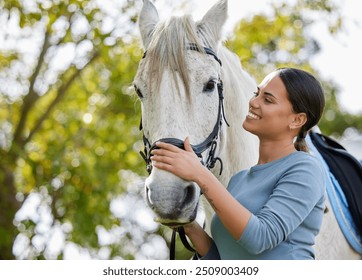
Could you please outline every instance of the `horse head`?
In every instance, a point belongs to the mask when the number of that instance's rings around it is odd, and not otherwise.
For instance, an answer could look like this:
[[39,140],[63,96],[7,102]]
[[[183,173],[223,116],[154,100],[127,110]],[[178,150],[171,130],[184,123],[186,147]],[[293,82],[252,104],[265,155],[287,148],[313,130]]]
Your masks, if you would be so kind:
[[[157,10],[150,1],[145,0],[139,18],[139,27],[145,52],[134,80],[134,87],[141,101],[143,138],[145,146],[144,158],[147,163],[150,175],[145,182],[145,189],[147,202],[156,214],[156,220],[162,224],[173,225],[179,225],[191,222],[195,219],[199,206],[200,190],[194,182],[189,182],[177,177],[170,173],[152,167],[150,159],[150,151],[155,148],[155,141],[165,141],[182,148],[185,137],[189,136],[194,150],[202,162],[217,175],[229,179],[230,175],[230,170],[221,175],[223,158],[228,140],[227,131],[227,123],[224,112],[224,86],[223,82],[224,78],[229,89],[233,88],[235,97],[244,95],[238,85],[242,81],[253,86],[246,89],[252,94],[256,83],[247,77],[238,76],[241,71],[240,63],[237,57],[225,52],[224,47],[220,46],[222,28],[227,18],[227,0],[222,0],[216,3],[204,16],[199,22],[194,22],[190,16],[172,17],[166,21],[160,22]],[[244,111],[241,107],[247,108],[247,101],[242,105],[234,100],[229,102],[228,109],[236,111],[238,115]],[[231,121],[237,124],[237,130],[242,131],[240,116],[234,116]],[[228,161],[236,168],[240,168],[239,158]],[[223,59],[227,60],[229,65],[223,65]],[[238,144],[232,138],[233,145]],[[229,64],[236,64],[235,69]],[[230,71],[226,78],[225,71]],[[236,77],[233,82],[231,77]]]

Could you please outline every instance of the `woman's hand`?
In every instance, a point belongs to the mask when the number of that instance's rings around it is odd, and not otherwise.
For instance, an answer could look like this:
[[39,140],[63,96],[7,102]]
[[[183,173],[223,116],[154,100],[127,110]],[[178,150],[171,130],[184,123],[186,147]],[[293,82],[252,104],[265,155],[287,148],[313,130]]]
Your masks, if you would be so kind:
[[151,158],[153,166],[160,169],[173,173],[175,175],[188,181],[196,181],[197,177],[200,172],[204,167],[200,162],[200,160],[194,152],[190,144],[189,136],[184,140],[184,145],[185,151],[173,145],[167,143],[159,142],[155,143],[159,149],[152,150],[152,154]]
[[212,239],[200,225],[195,221],[192,222],[183,226],[185,233],[189,238],[194,246],[199,255],[202,256],[206,255],[210,248],[212,244]]

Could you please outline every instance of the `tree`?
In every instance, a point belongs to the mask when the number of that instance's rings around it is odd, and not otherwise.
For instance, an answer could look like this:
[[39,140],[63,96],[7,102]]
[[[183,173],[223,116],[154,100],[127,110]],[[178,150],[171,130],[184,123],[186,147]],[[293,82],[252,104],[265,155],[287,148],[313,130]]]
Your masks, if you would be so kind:
[[[134,6],[133,0],[123,3],[110,2],[108,8],[118,11],[115,15],[109,14],[106,7],[98,7],[95,1],[8,1],[1,3],[1,17],[10,31],[2,34],[10,47],[1,51],[2,68],[1,77],[8,82],[1,87],[0,112],[1,139],[0,180],[0,206],[2,214],[0,220],[0,259],[13,259],[12,245],[19,231],[31,244],[32,251],[22,256],[28,258],[43,258],[47,250],[45,241],[39,242],[45,234],[30,217],[14,225],[13,220],[23,201],[36,192],[41,195],[39,207],[45,207],[51,218],[49,229],[56,226],[66,228],[67,239],[84,247],[99,248],[96,226],[108,229],[121,222],[111,214],[109,205],[112,198],[124,192],[120,171],[130,169],[142,174],[140,160],[132,147],[139,138],[137,127],[140,115],[135,114],[135,100],[129,90],[141,52],[130,35],[135,19],[135,11],[129,9]],[[123,21],[127,22],[126,29]]]

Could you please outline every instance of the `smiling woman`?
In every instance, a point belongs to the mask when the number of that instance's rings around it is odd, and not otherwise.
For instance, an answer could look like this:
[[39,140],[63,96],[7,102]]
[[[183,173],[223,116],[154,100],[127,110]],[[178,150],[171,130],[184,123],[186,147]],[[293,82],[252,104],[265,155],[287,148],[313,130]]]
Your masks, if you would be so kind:
[[220,258],[225,259],[315,259],[313,245],[321,226],[325,200],[325,186],[324,175],[320,164],[315,157],[305,152],[305,135],[320,119],[324,106],[324,96],[320,83],[310,74],[302,70],[290,68],[282,68],[270,73],[257,88],[255,95],[249,102],[249,111],[243,123],[244,129],[259,137],[259,159],[257,165],[239,172],[231,178],[226,190],[214,175],[201,164],[193,151],[188,138],[184,141],[185,151],[167,143],[157,142],[158,149],[153,150],[151,159],[154,167],[170,172],[184,180],[196,182],[206,198],[215,211],[211,226],[212,238],[195,222],[183,226],[185,231],[195,246],[198,253],[206,259]]

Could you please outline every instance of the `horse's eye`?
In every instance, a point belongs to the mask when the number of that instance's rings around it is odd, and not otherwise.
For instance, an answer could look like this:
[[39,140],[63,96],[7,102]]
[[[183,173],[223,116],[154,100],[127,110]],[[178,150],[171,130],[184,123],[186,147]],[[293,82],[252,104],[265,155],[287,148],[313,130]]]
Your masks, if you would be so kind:
[[143,95],[140,89],[135,85],[134,86],[135,92],[136,92],[139,98],[143,98]]
[[215,89],[216,81],[214,80],[209,80],[204,86],[204,87],[203,91],[206,92],[210,92],[214,90]]

